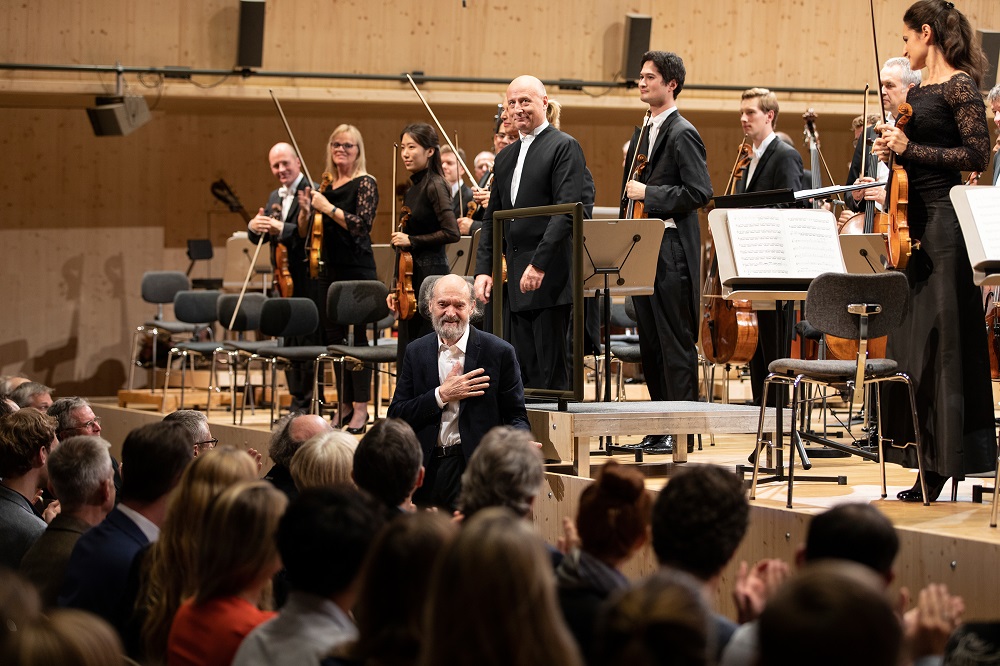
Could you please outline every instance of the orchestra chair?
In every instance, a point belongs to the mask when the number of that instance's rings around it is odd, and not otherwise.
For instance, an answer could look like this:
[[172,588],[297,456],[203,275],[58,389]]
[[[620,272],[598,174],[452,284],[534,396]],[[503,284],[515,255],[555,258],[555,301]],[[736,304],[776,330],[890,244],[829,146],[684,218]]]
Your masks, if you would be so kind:
[[[207,328],[210,333],[217,318],[217,302],[221,292],[213,290],[187,290],[178,292],[174,299],[174,314],[178,321],[188,324]],[[161,411],[166,411],[167,394],[174,356],[181,357],[181,388],[179,408],[183,408],[186,386],[186,371],[189,359],[193,356],[212,357],[223,348],[222,343],[213,340],[207,341],[193,340],[174,344],[170,349],[168,354],[161,405]],[[208,397],[205,410],[210,411],[212,394],[216,388],[217,379],[213,363],[208,382]]]
[[[900,371],[895,360],[867,358],[868,339],[886,335],[900,325],[908,306],[909,290],[905,274],[896,271],[877,274],[851,274],[825,273],[814,278],[809,287],[806,301],[811,325],[821,332],[842,338],[859,340],[858,358],[850,361],[783,358],[771,362],[764,384],[755,451],[752,455],[754,466],[749,499],[755,499],[762,449],[774,446],[763,434],[768,391],[774,383],[791,386],[791,427],[789,448],[787,508],[792,508],[795,453],[805,456],[802,439],[816,442],[843,452],[879,462],[881,475],[881,498],[887,497],[884,452],[885,443],[902,448],[912,445],[916,447],[920,481],[925,505],[929,504],[926,491],[919,424],[913,385],[908,375]],[[873,411],[875,417],[875,434],[878,444],[877,454],[812,435],[799,429],[799,410],[809,408],[803,397],[808,385],[823,387],[847,386],[849,393],[874,391],[874,402],[862,395],[859,403],[874,405],[866,414],[866,427]],[[907,386],[916,442],[899,445],[882,437],[879,391],[881,383],[898,382]],[[802,480],[831,481],[837,477],[807,477]],[[807,458],[803,458],[803,466],[808,469]]]
[[[638,336],[628,334],[621,336],[612,336],[611,343],[612,363],[618,362],[617,387],[616,402],[626,401],[624,387],[624,364],[628,363],[637,365],[642,363],[641,349]],[[621,326],[627,329],[636,330],[637,326],[634,304],[631,297],[626,297],[624,304],[612,304],[611,318],[613,326]],[[610,367],[608,374],[610,379]]]
[[[334,282],[329,287],[327,295],[327,317],[332,323],[349,327],[348,344],[336,344],[327,346],[315,358],[312,413],[322,413],[320,386],[325,386],[325,371],[327,364],[338,363],[341,369],[337,390],[338,399],[343,396],[347,370],[358,370],[365,366],[373,367],[373,385],[375,392],[375,418],[378,418],[382,398],[380,374],[380,367],[396,362],[397,342],[394,338],[384,338],[385,342],[380,344],[380,334],[387,326],[391,327],[392,317],[386,302],[389,291],[385,284],[379,280],[347,280]],[[373,334],[368,346],[354,346],[350,345],[357,329],[372,326]]]
[[[213,374],[217,372],[217,364],[221,356],[225,356],[228,370],[233,424],[236,425],[236,388],[238,381],[237,376],[241,361],[246,361],[263,348],[276,346],[277,341],[272,339],[260,340],[260,317],[263,304],[267,299],[267,295],[257,292],[249,292],[244,295],[239,311],[234,321],[233,314],[239,298],[238,294],[223,294],[219,296],[217,303],[218,320],[223,327],[224,333],[234,333],[237,339],[226,339],[222,341],[222,348],[212,354]],[[246,333],[255,332],[258,339],[246,341]],[[229,327],[231,320],[233,325]]]
[[250,391],[251,364],[256,361],[260,361],[262,372],[266,366],[270,368],[271,402],[271,424],[275,422],[275,412],[278,401],[277,370],[279,364],[283,367],[295,362],[306,362],[315,360],[318,356],[326,352],[326,347],[321,345],[285,345],[283,340],[290,337],[310,335],[316,332],[320,324],[319,312],[317,306],[310,298],[271,298],[264,301],[261,309],[259,326],[262,334],[280,339],[277,345],[262,346],[247,359],[243,398],[241,403],[240,420],[242,425],[246,405]]
[[143,323],[134,330],[132,340],[127,389],[131,391],[134,385],[134,372],[136,367],[140,365],[137,346],[140,336],[146,333],[152,336],[152,354],[149,369],[149,388],[151,393],[155,393],[156,356],[158,340],[161,331],[170,334],[187,334],[194,338],[205,327],[172,320],[163,320],[163,305],[174,302],[175,295],[179,292],[191,289],[191,281],[182,271],[146,271],[141,282],[141,296],[144,301],[157,306],[156,313],[152,319]]

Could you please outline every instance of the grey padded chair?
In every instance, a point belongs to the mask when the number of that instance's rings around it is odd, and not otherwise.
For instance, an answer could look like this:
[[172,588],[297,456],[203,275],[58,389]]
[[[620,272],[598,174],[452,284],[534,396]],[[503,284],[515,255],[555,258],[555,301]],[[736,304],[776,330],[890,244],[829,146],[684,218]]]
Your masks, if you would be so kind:
[[[308,335],[316,331],[320,324],[318,308],[310,298],[268,298],[262,305],[260,316],[260,330],[264,335],[280,338]],[[294,362],[312,361],[325,352],[327,347],[317,345],[301,346],[287,346],[280,343],[277,345],[263,346],[247,360],[247,365],[240,421],[242,423],[249,391],[250,365],[255,361],[261,361],[262,370],[264,366],[270,366],[271,400],[271,423],[275,420],[275,409],[278,402],[277,377],[277,365],[289,365]]]
[[[218,298],[217,305],[218,319],[225,332],[235,333],[238,338],[222,341],[222,348],[212,355],[213,373],[216,372],[218,360],[221,356],[225,356],[229,373],[232,417],[234,426],[236,422],[236,396],[237,376],[241,361],[246,361],[263,348],[277,346],[277,341],[272,339],[264,340],[245,340],[245,334],[251,332],[259,332],[261,311],[267,295],[257,292],[249,292],[244,295],[239,311],[233,322],[233,315],[239,296],[235,294],[223,294]],[[230,322],[234,325],[229,328]]]
[[[610,344],[613,362],[617,361],[619,365],[616,402],[625,401],[623,363],[638,364],[642,362],[641,350],[637,335],[618,340],[613,336]],[[618,312],[619,324],[615,324],[616,318],[616,304],[612,304],[612,321],[613,325],[627,324],[625,328],[636,328],[636,316],[633,302],[631,297],[626,297],[624,304]]]
[[329,345],[316,357],[313,392],[313,413],[320,413],[320,378],[325,376],[324,371],[327,363],[339,363],[341,367],[338,397],[344,395],[345,372],[349,363],[353,366],[369,366],[373,368],[373,382],[375,389],[375,418],[377,418],[381,404],[381,383],[379,378],[380,366],[396,362],[397,348],[395,339],[387,339],[381,344],[377,335],[392,323],[391,313],[386,303],[388,288],[379,280],[334,281],[330,286],[327,295],[327,318],[334,323],[351,327],[355,330],[359,327],[374,326],[374,336],[369,346]]
[[155,374],[158,339],[161,331],[173,334],[187,334],[194,338],[204,326],[177,321],[163,319],[163,304],[173,303],[177,292],[191,290],[191,281],[182,271],[146,271],[141,282],[141,296],[144,301],[156,305],[156,313],[153,319],[145,322],[133,331],[127,388],[131,391],[134,385],[134,369],[139,366],[137,344],[141,335],[148,332],[152,338],[152,358],[149,368],[149,384],[150,392],[155,392]]
[[[190,290],[177,292],[174,299],[174,312],[179,322],[210,329],[217,318],[217,302],[220,295],[218,291],[197,291]],[[181,357],[181,383],[180,408],[183,408],[186,388],[186,371],[189,359],[193,356],[212,357],[222,349],[222,344],[215,341],[195,341],[180,342],[172,346],[168,354],[161,405],[161,411],[166,411],[166,401],[173,361],[175,356]],[[209,378],[206,411],[210,409],[212,395],[216,388],[217,380],[213,363]]]
[[[879,462],[881,475],[881,497],[887,497],[884,452],[884,443],[903,449],[912,444],[898,445],[882,437],[880,418],[879,387],[884,382],[900,382],[906,385],[909,393],[912,419],[915,425],[915,443],[924,504],[928,504],[925,484],[920,436],[913,385],[909,377],[899,370],[895,360],[866,358],[868,339],[884,336],[899,326],[907,309],[909,291],[906,275],[898,272],[859,275],[824,273],[812,280],[806,300],[811,325],[826,334],[859,341],[859,357],[852,361],[827,360],[777,359],[769,365],[769,375],[765,378],[755,451],[753,455],[754,469],[749,499],[755,499],[762,449],[774,446],[762,437],[768,391],[773,383],[791,386],[792,426],[789,451],[787,507],[792,508],[795,454],[796,450],[804,457],[803,440],[813,441],[849,454]],[[875,425],[874,433],[878,443],[877,453],[825,439],[798,429],[798,410],[809,407],[801,397],[807,384],[822,386],[847,385],[850,392],[874,390],[874,408],[866,411],[866,427],[871,414],[875,411]],[[803,480],[830,481],[837,477],[808,477]],[[807,459],[803,457],[803,465],[808,469]]]

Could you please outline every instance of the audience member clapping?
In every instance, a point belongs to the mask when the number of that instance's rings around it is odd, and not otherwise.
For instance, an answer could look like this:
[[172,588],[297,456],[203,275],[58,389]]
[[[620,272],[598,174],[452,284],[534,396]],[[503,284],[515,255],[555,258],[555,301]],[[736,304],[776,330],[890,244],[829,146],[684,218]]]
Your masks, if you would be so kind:
[[173,620],[168,639],[167,663],[206,666],[222,666],[230,664],[242,640],[253,628],[274,616],[274,612],[260,609],[269,605],[267,599],[272,576],[282,567],[274,536],[288,500],[283,494],[266,481],[240,482],[224,490],[210,506],[197,547],[197,563],[195,569],[195,595],[181,605]]
[[692,576],[676,570],[662,569],[632,588],[617,595],[597,623],[596,652],[590,663],[612,666],[707,666],[714,663],[714,637],[711,630],[711,613],[703,597],[700,582]]
[[295,413],[279,419],[272,430],[272,435],[268,454],[274,464],[264,478],[284,493],[291,502],[299,494],[290,473],[291,461],[296,451],[307,441],[314,436],[333,429],[329,422],[317,415]]
[[313,436],[298,449],[291,458],[289,471],[299,493],[308,488],[327,487],[353,483],[351,475],[353,466],[354,451],[357,446],[357,439],[344,431],[329,431]]
[[595,624],[601,604],[613,593],[628,587],[628,581],[618,568],[647,542],[652,498],[646,491],[642,473],[635,468],[622,466],[611,460],[604,465],[581,495],[576,524],[581,545],[566,554],[556,571],[559,601],[567,624],[585,655],[591,655]]
[[97,436],[75,436],[61,441],[48,460],[49,485],[60,502],[61,510],[45,531],[23,557],[20,566],[20,573],[36,586],[46,607],[54,606],[63,583],[71,553],[78,540],[86,531],[102,522],[114,506],[115,492],[109,442]]
[[349,614],[355,604],[362,566],[383,523],[381,506],[354,488],[343,486],[338,488],[313,488],[305,490],[288,507],[278,526],[277,544],[291,591],[278,616],[260,625],[245,638],[233,661],[233,666],[293,666],[316,663],[332,649],[357,637],[357,630]]
[[35,506],[42,490],[48,486],[48,458],[58,445],[55,433],[55,420],[36,410],[21,410],[0,418],[0,564],[16,570],[23,556],[58,512],[58,503],[43,513]]
[[37,382],[28,381],[21,384],[11,391],[10,398],[21,408],[33,408],[44,413],[46,412],[53,402],[51,395],[54,389]]
[[481,510],[468,520],[436,566],[431,585],[427,631],[419,662],[425,666],[444,664],[506,664],[522,666],[562,666],[582,663],[578,649],[563,621],[556,601],[554,575],[544,547],[528,522],[508,509],[498,507]]
[[388,418],[378,420],[361,440],[355,452],[353,463],[353,478],[358,487],[367,492],[386,506],[392,512],[417,510],[411,498],[424,479],[423,456],[419,440],[411,427],[401,419]]
[[222,491],[237,483],[256,479],[256,466],[252,458],[243,451],[230,447],[218,447],[199,455],[185,471],[177,489],[170,501],[160,537],[150,550],[144,563],[143,581],[137,604],[141,627],[141,646],[134,656],[144,655],[146,663],[160,663],[164,661],[171,622],[182,601],[194,595],[196,586],[195,570],[197,565],[198,546],[209,507]]
[[431,575],[438,557],[458,532],[455,523],[436,511],[397,515],[387,526],[373,544],[366,564],[355,610],[359,634],[356,642],[347,644],[334,651],[336,656],[324,661],[324,666],[414,666],[418,658],[421,644],[427,633],[427,617],[425,612],[430,586]]

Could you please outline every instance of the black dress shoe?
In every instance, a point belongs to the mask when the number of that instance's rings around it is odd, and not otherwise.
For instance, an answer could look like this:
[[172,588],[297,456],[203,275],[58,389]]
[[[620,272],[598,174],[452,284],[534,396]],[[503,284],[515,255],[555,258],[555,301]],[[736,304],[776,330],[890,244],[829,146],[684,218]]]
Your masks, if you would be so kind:
[[[925,476],[925,480],[928,496],[928,501],[936,501],[941,493],[948,478],[928,471]],[[902,491],[897,494],[897,499],[906,502],[922,502],[924,500],[919,477],[912,489]]]
[[644,453],[653,454],[673,454],[673,439],[672,435],[661,435],[659,436],[646,436],[650,439],[649,443],[641,445],[640,447]]
[[345,427],[345,431],[353,435],[357,435],[364,434],[367,429],[367,422],[359,428],[353,428],[349,426]]

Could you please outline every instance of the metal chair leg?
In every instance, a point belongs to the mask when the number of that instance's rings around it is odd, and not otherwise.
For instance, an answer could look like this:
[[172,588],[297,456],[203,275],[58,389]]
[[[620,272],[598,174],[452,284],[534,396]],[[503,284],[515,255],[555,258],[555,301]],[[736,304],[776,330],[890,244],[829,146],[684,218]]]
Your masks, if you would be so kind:
[[171,349],[168,353],[167,365],[165,371],[164,385],[162,392],[160,411],[162,413],[166,412],[167,391],[169,386],[169,382],[174,352],[178,350]]
[[754,457],[754,468],[749,497],[750,501],[755,499],[760,464],[760,460],[762,445],[764,445],[763,436],[763,431],[768,393],[771,385],[771,380],[768,376],[763,384],[761,408],[759,418]]

